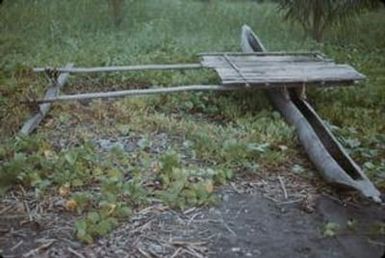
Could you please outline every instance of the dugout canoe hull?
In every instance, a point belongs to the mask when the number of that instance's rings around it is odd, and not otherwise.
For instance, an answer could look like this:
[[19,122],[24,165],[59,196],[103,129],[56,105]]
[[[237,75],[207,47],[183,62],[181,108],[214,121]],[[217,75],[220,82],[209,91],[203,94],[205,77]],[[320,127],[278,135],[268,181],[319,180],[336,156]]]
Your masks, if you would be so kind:
[[[352,159],[333,135],[313,108],[305,99],[300,97],[296,90],[290,90],[285,93],[284,90],[278,89],[265,90],[268,97],[273,105],[282,115],[288,123],[295,127],[299,139],[309,158],[324,179],[329,183],[340,187],[357,190],[364,196],[377,202],[381,202],[380,193],[371,181],[367,177],[358,165]],[[243,52],[264,52],[266,50],[259,38],[247,25],[242,26],[241,47]]]

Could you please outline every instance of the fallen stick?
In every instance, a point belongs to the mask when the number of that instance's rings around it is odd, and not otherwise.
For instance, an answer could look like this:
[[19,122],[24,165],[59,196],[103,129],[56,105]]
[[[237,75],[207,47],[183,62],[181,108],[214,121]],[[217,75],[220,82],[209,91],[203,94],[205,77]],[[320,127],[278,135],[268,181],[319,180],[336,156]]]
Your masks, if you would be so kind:
[[206,85],[192,85],[188,86],[182,86],[165,88],[143,89],[128,90],[107,92],[88,93],[71,95],[65,95],[54,97],[37,100],[32,102],[39,104],[45,103],[49,103],[63,101],[71,101],[92,99],[105,98],[114,98],[132,96],[148,95],[161,94],[167,94],[179,92],[190,91],[229,91],[236,90],[247,89],[246,87],[234,86],[207,85]]
[[[43,104],[39,106],[39,111],[34,114],[30,119],[25,122],[20,131],[20,134],[27,135],[28,135],[36,129],[50,109],[51,104],[47,103],[48,104]],[[45,98],[52,98],[58,96],[61,88],[65,85],[70,74],[66,73],[62,73],[58,78],[56,83],[51,85],[50,86],[47,91],[45,95]],[[73,64],[67,64],[66,67],[67,69],[73,67]]]
[[12,252],[13,252],[19,247],[21,246],[19,245],[22,245],[24,241],[22,240],[21,240],[9,250]]
[[78,67],[74,68],[70,67],[58,68],[50,68],[52,67],[44,68],[34,68],[33,71],[36,72],[46,72],[47,70],[51,70],[63,73],[87,73],[108,72],[131,71],[135,71],[158,70],[177,70],[196,69],[200,69],[204,67],[198,63],[194,63],[192,64],[155,64],[145,65],[123,66],[97,67],[92,67],[84,68]]
[[70,247],[68,247],[67,250],[74,255],[79,258],[85,258],[85,256],[75,250]]
[[31,250],[23,255],[22,257],[26,258],[29,257],[38,257],[40,252],[49,248],[52,244],[56,242],[58,240],[53,239],[47,242],[48,243],[43,244],[40,246],[36,248]]
[[288,194],[283,180],[281,176],[278,176],[278,179],[284,195],[285,200],[286,199],[288,199]]

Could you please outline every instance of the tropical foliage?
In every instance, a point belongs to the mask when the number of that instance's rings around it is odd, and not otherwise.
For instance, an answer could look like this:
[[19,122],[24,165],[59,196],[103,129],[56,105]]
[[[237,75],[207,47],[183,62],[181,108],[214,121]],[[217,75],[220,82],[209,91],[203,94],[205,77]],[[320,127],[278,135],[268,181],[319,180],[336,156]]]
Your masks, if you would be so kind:
[[118,26],[120,25],[124,17],[124,13],[125,1],[123,0],[108,0],[109,5],[111,14],[111,16],[115,25]]
[[331,25],[334,25],[348,22],[353,20],[355,16],[364,10],[374,8],[379,6],[380,2],[375,0],[298,0],[282,0],[280,3],[280,9],[284,12],[286,20],[288,19],[299,22],[303,27],[306,33],[310,34],[313,38],[319,42],[322,41],[324,33]]

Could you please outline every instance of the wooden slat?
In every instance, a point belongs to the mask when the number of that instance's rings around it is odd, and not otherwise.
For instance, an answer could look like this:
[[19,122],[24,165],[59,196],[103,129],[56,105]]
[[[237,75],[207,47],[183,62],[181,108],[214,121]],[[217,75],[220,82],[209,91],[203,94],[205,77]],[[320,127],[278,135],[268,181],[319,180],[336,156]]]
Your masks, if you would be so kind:
[[[230,61],[236,63],[234,64],[243,63],[253,63],[255,64],[260,63],[262,64],[266,62],[278,62],[276,63],[285,62],[323,62],[330,62],[330,60],[325,61],[325,60],[312,56],[245,56],[235,57],[231,56],[230,58],[229,56]],[[216,57],[204,57],[203,56],[202,65],[215,68],[216,64],[217,65],[223,64],[225,61],[223,57],[219,57],[215,56]]]
[[[28,135],[34,131],[38,126],[46,115],[50,109],[51,105],[50,103],[47,103],[39,105],[39,111],[36,113],[29,119],[25,122],[21,129],[19,133],[23,135]],[[58,78],[56,84],[50,85],[45,95],[45,99],[57,97],[59,95],[60,89],[64,86],[68,79],[69,75],[69,73],[62,73]],[[64,68],[69,69],[73,67],[73,64],[67,64]]]
[[[347,81],[348,83],[365,79],[365,77],[350,66],[337,64],[330,60],[326,60],[322,56],[312,55],[303,55],[300,54],[296,55],[235,55],[223,56],[217,55],[203,56],[202,65],[213,68],[216,70],[224,85],[244,85],[250,84],[255,87],[264,87],[267,85],[284,86],[285,84],[298,85],[311,84],[320,86],[337,85],[345,85]],[[233,66],[238,67],[235,70]]]
[[[312,61],[294,62],[287,62],[283,61],[281,62],[277,62],[265,61],[267,62],[238,61],[236,62],[234,61],[232,62],[241,68],[246,67],[277,67],[294,66],[298,67],[299,66],[324,66],[335,65],[335,63],[330,61],[331,62],[316,62]],[[215,68],[224,67],[228,67],[228,65],[224,63],[220,62],[208,62],[204,64],[207,66],[205,67]]]
[[321,80],[326,81],[335,81],[354,80],[358,81],[362,78],[356,77],[355,74],[347,73],[341,73],[337,75],[333,74],[334,75],[326,74],[311,74],[311,76],[290,75],[284,74],[285,75],[279,74],[262,75],[258,76],[258,75],[240,77],[236,76],[221,76],[222,81],[229,80],[241,80],[253,83],[273,82],[280,83],[280,82],[284,83],[288,81],[308,82]]
[[[311,65],[303,66],[289,65],[284,66],[278,66],[256,67],[251,66],[247,67],[242,67],[239,69],[242,73],[246,75],[251,74],[266,74],[273,73],[278,74],[276,73],[290,74],[298,72],[311,73],[333,73],[333,71],[349,71],[362,77],[364,76],[355,71],[352,67],[345,65]],[[230,74],[238,74],[238,72],[233,69],[229,67],[220,67],[215,70],[225,73]]]
[[[365,78],[364,76],[354,71],[354,69],[342,66],[336,66],[334,67],[324,67],[316,69],[302,68],[304,69],[291,69],[281,70],[277,69],[263,70],[255,71],[257,70],[248,71],[242,70],[242,74],[244,79],[250,80],[254,80],[267,81],[272,80],[278,82],[283,79],[288,78],[295,80],[296,79],[299,81],[310,81],[316,79],[323,78],[326,80],[361,80]],[[239,78],[238,74],[230,70],[232,69],[224,69],[220,68],[222,69],[217,69],[217,71],[223,81],[227,78]]]
[[[297,82],[277,83],[268,83],[270,82],[258,83],[259,84],[249,82],[249,84],[248,88],[253,89],[264,90],[275,89],[284,87],[288,88],[303,87],[304,83],[296,81]],[[310,83],[308,81],[306,84],[307,87],[319,87],[326,88],[340,86],[338,87],[345,86],[352,86],[354,85],[356,81],[340,81],[336,82],[330,81],[326,82],[322,81],[318,81],[318,82],[315,81]],[[232,88],[237,87],[242,88],[246,87],[243,81],[226,81],[221,84],[225,87],[229,87]]]
[[228,65],[230,65],[234,72],[235,70],[236,72],[238,77],[242,78],[242,79],[247,87],[248,85],[249,87],[247,80],[243,75],[242,72],[241,72],[239,67],[233,63],[231,61],[226,54],[224,57]]
[[232,56],[286,56],[290,55],[294,56],[299,55],[304,55],[313,56],[324,57],[323,53],[318,51],[268,51],[266,52],[250,52],[246,53],[242,52],[206,52],[198,53],[198,56],[221,56],[225,55]]

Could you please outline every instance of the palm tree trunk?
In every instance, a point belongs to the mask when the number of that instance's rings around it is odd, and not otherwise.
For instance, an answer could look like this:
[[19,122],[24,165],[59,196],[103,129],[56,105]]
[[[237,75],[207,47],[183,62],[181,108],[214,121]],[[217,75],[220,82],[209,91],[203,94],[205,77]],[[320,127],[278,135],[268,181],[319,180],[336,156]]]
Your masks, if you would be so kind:
[[323,38],[323,34],[322,17],[323,13],[322,4],[323,3],[319,2],[324,0],[316,0],[315,3],[315,5],[313,9],[313,15],[312,32],[312,36],[317,42],[321,42]]
[[118,27],[121,23],[123,20],[124,12],[123,14],[124,6],[124,0],[109,0],[111,14],[113,19],[114,24]]

